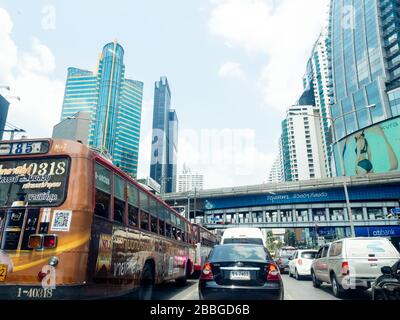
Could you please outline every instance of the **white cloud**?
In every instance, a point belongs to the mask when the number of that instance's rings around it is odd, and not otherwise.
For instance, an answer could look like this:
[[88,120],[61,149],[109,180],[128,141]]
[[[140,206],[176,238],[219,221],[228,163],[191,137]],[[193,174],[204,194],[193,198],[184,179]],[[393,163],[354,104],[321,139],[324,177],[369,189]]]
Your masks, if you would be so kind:
[[22,71],[27,71],[45,74],[51,74],[55,69],[56,64],[55,63],[55,58],[53,54],[49,48],[40,42],[37,38],[33,37],[32,40],[32,51],[22,53],[21,63],[23,67]]
[[241,67],[241,64],[237,62],[227,61],[219,68],[218,75],[221,78],[230,78],[241,79],[245,78],[245,74]]
[[11,32],[13,27],[13,23],[11,19],[6,10],[0,8],[0,85],[4,85],[8,83],[11,78],[11,70],[16,66],[17,62],[17,48],[15,44],[10,37]]
[[255,184],[259,184],[265,181],[268,173],[266,168],[271,167],[276,155],[263,152],[258,149],[255,142],[256,134],[254,129],[241,129],[237,130],[229,129],[208,129],[194,130],[185,128],[180,130],[179,145],[179,168],[185,163],[194,172],[203,173],[205,176],[205,188],[213,188]]
[[64,83],[61,81],[52,77],[56,65],[54,56],[50,49],[42,43],[36,38],[32,37],[32,46],[30,50],[25,52],[19,52],[12,36],[13,23],[7,11],[0,8],[0,78],[1,84],[10,86],[12,90],[12,94],[20,97],[22,101],[10,100],[11,104],[7,121],[27,131],[26,135],[33,138],[40,137],[51,137],[53,126],[58,122],[61,112],[64,89]]
[[222,0],[212,1],[214,5],[209,18],[209,29],[212,34],[222,38],[228,46],[243,49],[251,56],[255,54],[266,54],[266,63],[260,67],[261,72],[258,84],[267,106],[282,111],[295,102],[300,95],[302,88],[302,77],[305,71],[307,60],[310,56],[313,43],[317,40],[318,35],[323,25],[326,21],[328,6],[328,0],[283,0],[279,1],[257,0]]

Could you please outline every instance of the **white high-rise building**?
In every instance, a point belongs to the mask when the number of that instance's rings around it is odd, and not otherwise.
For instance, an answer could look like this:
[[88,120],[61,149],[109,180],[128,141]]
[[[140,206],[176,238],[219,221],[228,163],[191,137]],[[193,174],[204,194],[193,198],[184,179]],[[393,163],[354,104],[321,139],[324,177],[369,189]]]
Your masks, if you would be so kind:
[[196,191],[203,190],[204,179],[204,175],[196,173],[196,174],[191,173],[191,170],[184,166],[182,174],[178,174],[178,192]]
[[283,177],[282,159],[281,155],[278,155],[271,169],[269,174],[268,181],[270,183],[276,183],[284,181]]
[[310,60],[312,67],[312,82],[314,91],[315,105],[319,110],[321,118],[321,132],[323,139],[324,165],[328,176],[332,176],[331,159],[331,142],[330,131],[331,121],[327,118],[330,118],[330,105],[333,104],[333,91],[331,65],[329,60],[330,44],[328,29],[324,27],[313,48]]
[[319,117],[319,109],[314,106],[297,105],[288,108],[286,118],[281,125],[283,130],[281,139],[282,157],[282,161],[285,181],[296,181],[322,178],[328,176],[325,167],[323,140],[321,128],[321,120]]

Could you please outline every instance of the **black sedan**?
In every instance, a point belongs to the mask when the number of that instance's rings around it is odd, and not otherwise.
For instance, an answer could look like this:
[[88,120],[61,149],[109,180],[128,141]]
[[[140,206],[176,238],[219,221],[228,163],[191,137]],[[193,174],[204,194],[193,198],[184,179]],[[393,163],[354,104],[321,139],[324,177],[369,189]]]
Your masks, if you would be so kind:
[[199,295],[201,300],[283,300],[284,292],[281,276],[278,267],[265,247],[261,245],[245,244],[228,244],[215,246],[211,252],[207,261],[204,265],[200,276],[199,287]]
[[373,300],[400,300],[400,260],[392,267],[387,266],[381,268],[382,275],[377,278],[372,286],[372,294]]

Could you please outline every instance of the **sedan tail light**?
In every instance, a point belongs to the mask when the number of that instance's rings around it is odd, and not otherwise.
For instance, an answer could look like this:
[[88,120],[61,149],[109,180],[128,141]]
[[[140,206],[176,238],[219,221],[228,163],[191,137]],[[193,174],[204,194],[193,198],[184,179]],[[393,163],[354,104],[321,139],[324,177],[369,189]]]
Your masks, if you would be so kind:
[[214,277],[212,271],[212,264],[208,262],[206,262],[204,266],[200,276],[200,280],[204,280],[208,281],[213,280]]
[[348,261],[347,263],[346,261],[342,263],[342,275],[349,275],[350,273]]
[[267,281],[281,281],[281,277],[278,266],[275,263],[271,263],[266,266]]

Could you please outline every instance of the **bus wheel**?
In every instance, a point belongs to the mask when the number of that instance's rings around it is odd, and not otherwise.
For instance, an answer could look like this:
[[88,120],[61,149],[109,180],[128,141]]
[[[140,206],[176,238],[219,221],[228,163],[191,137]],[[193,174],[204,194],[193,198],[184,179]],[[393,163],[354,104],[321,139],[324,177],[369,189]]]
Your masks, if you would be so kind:
[[151,265],[148,263],[146,263],[143,270],[142,275],[139,291],[139,300],[152,300],[154,281],[154,277]]

